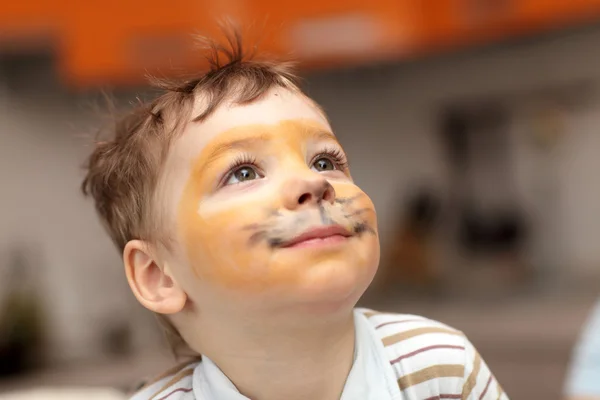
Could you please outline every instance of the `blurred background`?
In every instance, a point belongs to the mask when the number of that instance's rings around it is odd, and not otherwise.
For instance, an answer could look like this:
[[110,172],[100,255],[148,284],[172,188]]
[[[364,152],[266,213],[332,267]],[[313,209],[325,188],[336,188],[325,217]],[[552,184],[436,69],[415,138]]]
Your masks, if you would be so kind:
[[125,282],[121,261],[95,216],[92,205],[79,194],[84,158],[90,152],[92,135],[102,122],[102,91],[108,91],[124,107],[147,91],[143,74],[198,70],[205,67],[189,45],[190,33],[218,34],[214,18],[227,14],[243,22],[249,38],[260,37],[262,51],[298,60],[307,93],[325,108],[350,157],[354,178],[374,201],[378,210],[382,242],[382,261],[379,275],[361,305],[396,312],[423,314],[466,331],[513,399],[560,399],[571,350],[600,289],[600,133],[600,0],[334,0],[285,3],[271,0],[69,1],[28,0],[0,4],[0,394],[23,388],[78,385],[130,389],[141,376],[160,372],[170,360],[153,317],[137,305]]

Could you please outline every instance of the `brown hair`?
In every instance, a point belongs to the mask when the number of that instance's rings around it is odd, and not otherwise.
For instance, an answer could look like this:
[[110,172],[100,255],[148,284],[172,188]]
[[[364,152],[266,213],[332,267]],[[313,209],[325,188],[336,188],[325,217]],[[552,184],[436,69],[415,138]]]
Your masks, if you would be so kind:
[[150,204],[155,195],[161,168],[165,160],[171,141],[190,119],[196,95],[201,94],[206,97],[206,105],[200,114],[190,120],[197,122],[206,119],[227,99],[236,104],[245,104],[255,101],[273,87],[282,87],[298,91],[297,80],[287,64],[255,60],[244,53],[239,31],[233,30],[226,35],[228,45],[223,45],[209,39],[200,38],[208,51],[209,71],[189,79],[173,80],[150,77],[150,85],[161,90],[162,94],[150,103],[141,103],[126,115],[116,121],[111,139],[98,142],[86,165],[87,173],[82,185],[84,195],[93,197],[96,209],[110,236],[121,251],[131,239],[159,240],[151,224],[155,211]]
[[[211,115],[226,99],[236,104],[246,104],[257,100],[271,88],[280,87],[299,91],[296,78],[291,71],[288,63],[276,63],[272,61],[258,61],[244,52],[240,32],[236,29],[225,30],[226,43],[222,44],[206,38],[200,38],[200,42],[207,51],[208,71],[190,78],[173,80],[150,77],[152,87],[162,90],[162,94],[148,104],[142,102],[125,116],[116,120],[109,139],[104,141],[98,141],[86,165],[87,173],[81,187],[84,195],[93,197],[97,213],[116,246],[121,252],[129,240],[137,239],[160,243],[167,246],[163,225],[159,223],[160,215],[156,208],[156,196],[159,179],[171,142],[189,121],[202,121]],[[183,341],[169,320],[159,317],[170,341],[171,347],[176,351]],[[191,117],[194,101],[198,93],[206,97],[205,107],[198,116]]]

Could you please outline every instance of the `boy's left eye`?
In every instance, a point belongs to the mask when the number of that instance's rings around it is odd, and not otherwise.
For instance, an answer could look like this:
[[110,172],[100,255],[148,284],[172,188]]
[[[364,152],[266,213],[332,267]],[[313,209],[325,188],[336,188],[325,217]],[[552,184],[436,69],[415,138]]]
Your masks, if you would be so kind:
[[312,167],[317,171],[319,172],[336,170],[336,167],[333,161],[328,158],[324,157],[321,157],[314,162]]

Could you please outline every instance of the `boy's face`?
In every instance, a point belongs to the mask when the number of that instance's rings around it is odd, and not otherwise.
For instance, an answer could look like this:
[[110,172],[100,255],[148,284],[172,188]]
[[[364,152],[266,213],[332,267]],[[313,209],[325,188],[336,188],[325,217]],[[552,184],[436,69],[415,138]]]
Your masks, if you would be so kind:
[[190,123],[182,137],[176,141],[167,169],[167,190],[175,223],[179,254],[175,275],[190,299],[198,303],[231,304],[236,307],[264,308],[321,306],[326,307],[353,306],[372,280],[379,261],[379,246],[375,209],[369,197],[352,181],[345,156],[327,121],[313,104],[303,96],[281,89],[271,91],[260,100],[244,106],[223,105],[203,123]]

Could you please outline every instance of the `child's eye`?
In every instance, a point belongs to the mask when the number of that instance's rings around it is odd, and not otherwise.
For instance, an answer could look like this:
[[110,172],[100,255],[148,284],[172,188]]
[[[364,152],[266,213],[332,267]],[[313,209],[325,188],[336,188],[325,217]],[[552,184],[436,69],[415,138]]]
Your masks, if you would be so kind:
[[326,148],[314,157],[310,168],[318,172],[336,171],[340,171],[345,172],[348,168],[348,162],[346,157],[342,150],[338,148]]
[[240,183],[257,179],[260,177],[257,171],[251,166],[243,166],[233,171],[225,183],[225,185],[230,185]]
[[314,162],[312,166],[315,170],[319,172],[336,170],[336,166],[333,161],[328,158],[324,157],[320,157],[322,158],[319,158],[315,161]]

